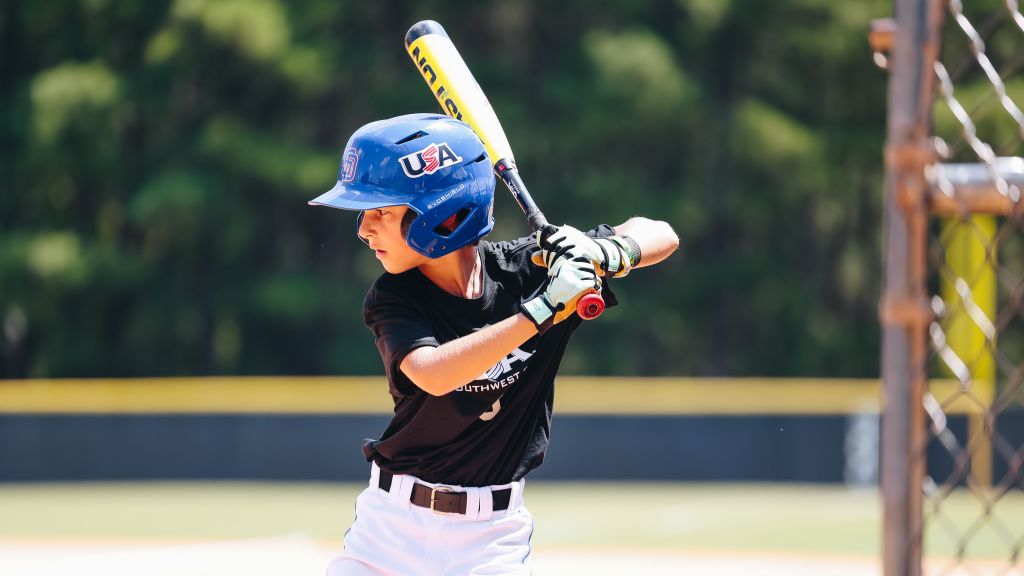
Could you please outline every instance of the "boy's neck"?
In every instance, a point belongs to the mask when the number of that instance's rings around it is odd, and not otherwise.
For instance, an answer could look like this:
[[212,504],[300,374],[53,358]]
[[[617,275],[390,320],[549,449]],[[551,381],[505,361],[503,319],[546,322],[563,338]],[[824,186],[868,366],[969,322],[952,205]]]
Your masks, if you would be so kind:
[[471,299],[479,298],[483,292],[483,286],[482,263],[479,257],[477,247],[470,245],[437,259],[427,261],[418,268],[433,283],[448,293],[462,298]]

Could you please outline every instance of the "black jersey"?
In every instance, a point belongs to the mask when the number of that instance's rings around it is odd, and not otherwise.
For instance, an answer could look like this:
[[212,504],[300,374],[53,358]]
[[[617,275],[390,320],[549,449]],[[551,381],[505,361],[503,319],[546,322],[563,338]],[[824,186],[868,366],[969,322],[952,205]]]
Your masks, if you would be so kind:
[[[365,439],[363,449],[365,457],[391,473],[413,475],[429,482],[468,486],[503,484],[518,480],[542,463],[548,444],[554,391],[554,378],[570,337],[582,321],[575,315],[525,342],[476,380],[442,396],[432,396],[416,386],[398,369],[405,356],[415,348],[440,345],[518,314],[520,302],[539,293],[546,281],[546,270],[531,263],[530,255],[538,249],[532,236],[508,242],[481,242],[478,249],[483,267],[483,295],[470,300],[447,293],[424,276],[417,268],[397,275],[386,273],[378,278],[365,297],[363,312],[365,324],[373,333],[382,358],[396,414],[379,440]],[[593,236],[609,236],[614,231],[604,224],[587,233]],[[602,294],[609,307],[616,302],[606,282]]]

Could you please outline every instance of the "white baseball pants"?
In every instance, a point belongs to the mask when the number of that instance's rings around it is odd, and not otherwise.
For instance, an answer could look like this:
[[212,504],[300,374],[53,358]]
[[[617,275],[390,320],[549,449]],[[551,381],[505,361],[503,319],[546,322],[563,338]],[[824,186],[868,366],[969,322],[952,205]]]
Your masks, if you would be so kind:
[[[533,530],[533,518],[523,504],[524,480],[508,485],[478,488],[450,486],[457,490],[467,492],[467,514],[440,514],[411,503],[411,494],[415,482],[431,487],[438,486],[406,475],[394,475],[389,492],[379,488],[379,468],[374,464],[371,469],[370,485],[356,499],[356,519],[344,537],[345,550],[328,567],[327,576],[412,576],[527,575],[532,572],[529,565],[530,541]],[[508,510],[492,510],[491,490],[512,488]]]

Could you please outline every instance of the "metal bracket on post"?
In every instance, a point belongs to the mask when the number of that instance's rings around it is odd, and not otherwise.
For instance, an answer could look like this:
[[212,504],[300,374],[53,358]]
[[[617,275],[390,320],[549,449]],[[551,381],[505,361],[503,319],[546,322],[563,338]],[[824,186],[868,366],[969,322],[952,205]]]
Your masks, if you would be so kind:
[[925,298],[917,299],[888,297],[881,300],[879,307],[879,319],[883,326],[898,326],[910,329],[918,329],[928,326],[935,319],[935,315]]
[[921,211],[921,204],[928,192],[926,182],[923,178],[917,178],[918,175],[923,175],[926,167],[936,163],[938,156],[934,149],[928,145],[913,143],[895,145],[887,144],[884,150],[885,162],[887,169],[894,173],[911,174],[915,176],[915,182],[909,183],[905,182],[895,189],[896,200],[901,210],[905,214],[917,213]]
[[895,145],[887,144],[884,150],[886,166],[914,172],[922,172],[925,166],[935,163],[939,158],[932,146],[917,144],[909,144]]
[[873,62],[881,69],[888,70],[888,55],[892,48],[897,30],[897,25],[895,19],[891,18],[874,19],[870,22],[868,34],[868,41],[873,53]]

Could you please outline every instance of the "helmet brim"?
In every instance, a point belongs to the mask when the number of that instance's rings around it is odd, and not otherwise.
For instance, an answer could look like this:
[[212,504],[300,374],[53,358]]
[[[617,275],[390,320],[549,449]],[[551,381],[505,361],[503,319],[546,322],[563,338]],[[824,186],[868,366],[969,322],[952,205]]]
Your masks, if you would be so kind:
[[413,195],[400,193],[390,190],[373,187],[362,186],[357,190],[347,187],[339,181],[332,189],[309,201],[309,205],[327,206],[340,209],[356,211],[369,210],[389,206],[404,205],[408,206],[414,199]]

